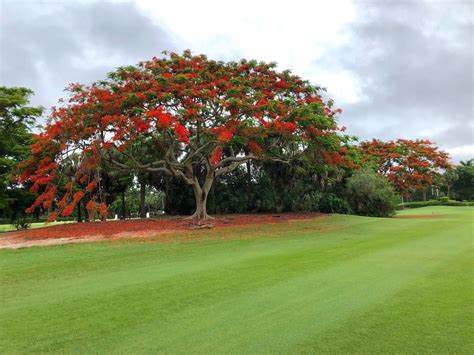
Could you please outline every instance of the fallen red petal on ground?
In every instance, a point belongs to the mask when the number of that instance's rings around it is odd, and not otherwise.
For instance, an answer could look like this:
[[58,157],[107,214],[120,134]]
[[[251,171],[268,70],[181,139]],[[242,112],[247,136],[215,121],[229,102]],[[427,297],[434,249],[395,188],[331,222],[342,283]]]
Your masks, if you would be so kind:
[[[83,239],[85,241],[120,238],[123,237],[146,237],[156,235],[173,233],[193,229],[196,225],[196,221],[192,221],[181,217],[173,217],[168,216],[154,219],[141,219],[120,221],[91,222],[64,224],[30,230],[0,233],[0,247],[7,247],[11,244],[18,247],[20,242],[62,239],[66,243],[71,241],[71,239]],[[323,215],[315,213],[283,213],[279,214],[259,214],[237,215],[220,215],[205,223],[217,229],[234,226],[254,224],[280,223],[292,220],[296,220],[319,217]],[[35,242],[34,245],[42,245]],[[60,244],[59,242],[50,244]]]

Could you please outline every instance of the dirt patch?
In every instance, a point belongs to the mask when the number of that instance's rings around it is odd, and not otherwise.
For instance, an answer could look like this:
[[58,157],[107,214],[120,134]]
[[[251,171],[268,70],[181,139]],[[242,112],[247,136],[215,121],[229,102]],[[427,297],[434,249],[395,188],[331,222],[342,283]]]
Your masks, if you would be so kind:
[[446,217],[446,215],[434,214],[426,214],[422,215],[409,215],[397,216],[394,218],[401,219],[430,219],[441,218]]
[[[143,238],[167,236],[180,232],[187,231],[195,227],[195,223],[182,217],[164,217],[156,219],[143,219],[133,220],[64,224],[30,230],[0,233],[0,249],[15,249],[24,247],[56,245],[60,244],[122,239],[127,238]],[[207,222],[217,229],[236,226],[287,222],[319,217],[325,215],[314,213],[284,213],[280,214],[223,215]]]
[[22,238],[6,237],[5,239],[2,234],[0,237],[0,249],[15,249],[27,247],[40,246],[46,246],[64,244],[70,243],[89,242],[101,240],[101,238],[92,236],[79,238],[62,238],[46,239],[26,240]]

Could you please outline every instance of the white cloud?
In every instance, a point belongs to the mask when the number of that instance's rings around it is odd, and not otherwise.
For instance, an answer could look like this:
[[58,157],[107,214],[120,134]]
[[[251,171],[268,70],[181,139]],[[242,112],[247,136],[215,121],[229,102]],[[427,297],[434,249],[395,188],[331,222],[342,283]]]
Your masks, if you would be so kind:
[[465,145],[447,149],[447,151],[453,159],[455,161],[466,161],[472,159],[474,156],[474,144],[469,144],[471,145]]
[[339,101],[355,102],[359,99],[357,85],[349,73],[324,63],[318,63],[318,59],[323,57],[327,52],[349,40],[344,28],[356,15],[354,5],[350,0],[330,1],[300,1],[289,4],[288,1],[257,1],[246,0],[230,3],[208,0],[199,1],[161,2],[150,0],[139,0],[138,4],[141,9],[165,29],[184,48],[188,48],[197,53],[205,53],[211,57],[227,60],[245,58],[278,62],[279,69],[290,69],[296,74],[317,84],[328,88],[330,96]]

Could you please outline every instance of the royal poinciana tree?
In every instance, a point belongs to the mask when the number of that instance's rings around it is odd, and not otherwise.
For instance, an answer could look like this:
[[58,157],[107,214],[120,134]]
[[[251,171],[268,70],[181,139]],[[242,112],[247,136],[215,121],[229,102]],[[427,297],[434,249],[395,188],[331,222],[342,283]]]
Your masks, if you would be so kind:
[[[204,55],[193,56],[188,50],[181,55],[173,53],[134,66],[122,67],[109,74],[107,79],[89,86],[74,84],[69,87],[70,97],[60,107],[54,108],[44,131],[34,137],[35,142],[32,147],[32,158],[23,164],[20,180],[33,182],[32,189],[41,193],[29,212],[41,205],[54,211],[49,218],[71,214],[75,204],[87,195],[87,209],[107,214],[99,171],[105,159],[109,168],[126,171],[159,172],[180,178],[193,189],[196,202],[196,211],[192,217],[207,219],[206,200],[215,178],[231,171],[249,160],[273,160],[288,162],[309,147],[318,149],[329,163],[340,164],[347,160],[346,145],[348,138],[340,133],[334,116],[341,111],[322,99],[319,88],[286,71],[276,72],[275,64],[243,60],[239,62],[223,62],[210,60]],[[65,193],[58,197],[58,178],[61,173],[61,162],[73,153],[80,153],[81,160],[74,177],[65,184]],[[78,191],[78,183],[88,187]]]
[[395,141],[384,142],[376,139],[360,143],[360,149],[367,160],[371,161],[375,164],[379,174],[387,177],[388,180],[403,197],[408,197],[417,190],[424,190],[433,183],[433,176],[438,173],[440,169],[445,169],[450,168],[449,155],[440,149],[428,140],[413,140],[399,139]]

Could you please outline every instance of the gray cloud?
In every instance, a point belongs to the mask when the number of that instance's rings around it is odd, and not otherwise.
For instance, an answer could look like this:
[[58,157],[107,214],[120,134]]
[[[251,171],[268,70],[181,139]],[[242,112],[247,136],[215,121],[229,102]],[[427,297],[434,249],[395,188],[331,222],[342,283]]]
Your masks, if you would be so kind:
[[44,3],[1,1],[0,37],[1,45],[0,79],[2,85],[13,86],[25,86],[33,89],[36,94],[32,99],[33,103],[49,107],[55,104],[60,97],[64,96],[63,89],[71,82],[87,83],[103,78],[107,72],[120,65],[134,64],[160,54],[164,50],[174,50],[175,46],[166,33],[146,16],[132,3],[113,3],[96,2],[82,3],[76,2],[66,3],[52,2]]
[[[365,139],[376,137],[384,139],[407,138],[428,138],[438,143],[442,148],[457,151],[454,160],[469,158],[460,153],[462,146],[473,144],[473,51],[473,3],[469,1],[356,1],[358,12],[355,20],[344,29],[351,40],[342,45],[335,44],[326,50],[325,55],[314,63],[315,67],[333,73],[349,71],[359,86],[362,99],[355,103],[336,102],[344,110],[341,123],[346,125],[350,133]],[[88,83],[104,77],[107,72],[120,65],[134,64],[160,54],[164,49],[181,51],[180,43],[175,43],[160,25],[155,23],[133,3],[113,2],[24,2],[12,0],[0,0],[0,80],[2,85],[31,87],[36,93],[32,103],[51,107],[64,95],[62,89],[72,82]],[[222,43],[218,47],[222,52],[214,53],[219,59],[232,60],[239,59],[241,51],[216,29],[214,43]]]
[[365,139],[378,136],[383,139],[405,138],[428,138],[435,141],[444,149],[473,144],[473,133],[472,129],[473,115],[473,47],[472,43],[473,27],[472,16],[473,6],[472,2],[451,2],[431,3],[419,1],[358,2],[359,18],[347,28],[351,38],[348,45],[331,53],[327,60],[332,65],[352,72],[360,86],[363,99],[359,103],[343,105],[344,110],[343,121],[351,131]]

